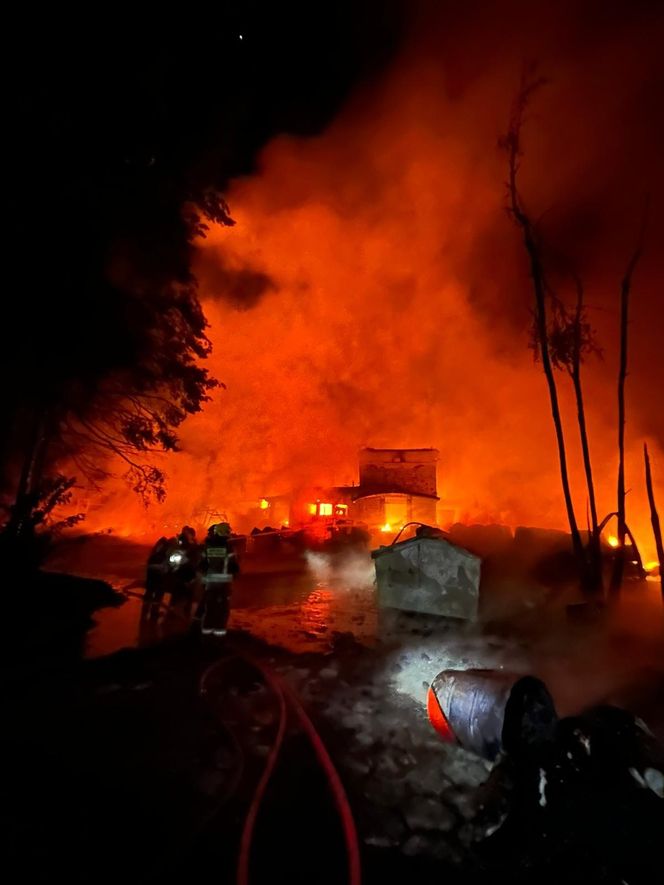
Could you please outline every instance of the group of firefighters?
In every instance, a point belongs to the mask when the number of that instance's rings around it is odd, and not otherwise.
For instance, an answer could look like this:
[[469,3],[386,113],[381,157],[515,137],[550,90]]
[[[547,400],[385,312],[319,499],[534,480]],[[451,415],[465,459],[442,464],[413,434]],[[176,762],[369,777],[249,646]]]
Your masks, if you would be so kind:
[[147,565],[145,598],[147,607],[156,615],[166,593],[170,593],[173,601],[184,598],[190,606],[193,601],[197,602],[193,621],[199,623],[202,635],[225,636],[230,610],[230,595],[233,578],[240,571],[233,542],[234,536],[230,525],[224,521],[210,526],[203,544],[198,543],[195,530],[189,526],[184,526],[176,538],[161,537],[151,551]]

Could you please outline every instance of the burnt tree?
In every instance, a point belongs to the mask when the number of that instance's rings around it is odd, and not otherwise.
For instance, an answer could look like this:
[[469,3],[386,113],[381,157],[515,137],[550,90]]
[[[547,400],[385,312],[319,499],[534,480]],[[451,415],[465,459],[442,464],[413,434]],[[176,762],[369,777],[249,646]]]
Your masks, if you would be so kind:
[[534,329],[536,342],[546,380],[557,445],[561,480],[567,516],[571,534],[573,549],[581,570],[585,573],[585,554],[574,509],[570,485],[564,432],[554,371],[550,353],[549,328],[547,305],[547,289],[544,268],[535,227],[524,206],[518,187],[518,176],[522,154],[521,135],[526,110],[533,93],[545,82],[541,79],[529,81],[524,77],[518,94],[513,105],[507,133],[499,142],[508,155],[508,179],[507,183],[508,211],[522,233],[523,241],[529,260],[534,299]]
[[644,456],[646,485],[650,509],[652,527],[655,540],[660,572],[660,581],[662,592],[662,599],[664,603],[664,575],[662,571],[664,564],[664,547],[660,522],[655,500],[650,461],[647,444],[644,442]]
[[619,595],[624,573],[625,563],[624,547],[626,532],[625,445],[625,384],[627,376],[629,304],[633,274],[641,255],[643,232],[643,225],[641,235],[629,262],[621,284],[620,305],[620,355],[618,379],[618,447],[619,457],[617,487],[617,518],[618,548],[610,583],[610,593],[614,598]]
[[602,590],[602,572],[601,543],[590,445],[587,427],[581,372],[584,359],[591,354],[602,355],[596,342],[595,334],[588,320],[585,309],[583,285],[579,278],[575,277],[577,296],[575,310],[571,315],[562,302],[553,295],[553,318],[549,336],[552,362],[556,368],[566,370],[571,380],[574,391],[585,476],[588,495],[590,541],[587,578],[590,589]]

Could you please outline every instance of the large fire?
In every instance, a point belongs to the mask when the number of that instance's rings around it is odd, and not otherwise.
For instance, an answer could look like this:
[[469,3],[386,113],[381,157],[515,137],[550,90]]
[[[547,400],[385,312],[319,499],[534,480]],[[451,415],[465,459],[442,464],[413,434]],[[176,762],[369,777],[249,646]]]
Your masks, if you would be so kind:
[[[553,432],[542,374],[528,349],[530,293],[526,262],[519,239],[504,214],[505,159],[495,148],[517,80],[514,65],[496,57],[484,76],[468,77],[460,95],[438,63],[405,58],[385,82],[357,97],[325,133],[314,139],[278,138],[263,153],[259,173],[233,183],[227,196],[237,226],[213,231],[201,245],[197,270],[214,349],[210,368],[227,386],[202,413],[183,427],[183,453],[164,459],[170,487],[166,504],[147,511],[114,488],[87,525],[153,533],[220,512],[237,524],[249,527],[258,501],[268,519],[267,497],[310,486],[350,485],[355,479],[359,446],[434,446],[440,449],[439,492],[454,520],[565,527]],[[615,509],[616,445],[615,393],[618,283],[633,238],[617,211],[621,197],[609,202],[598,196],[618,172],[604,160],[606,134],[618,138],[613,122],[629,89],[613,54],[592,59],[603,77],[585,78],[587,55],[553,63],[558,83],[543,93],[523,163],[523,188],[536,212],[551,209],[544,223],[554,251],[570,251],[584,277],[605,359],[589,361],[584,369],[600,515]],[[658,356],[656,326],[649,307],[657,276],[646,255],[635,279],[628,392],[628,521],[647,559],[654,555],[643,483],[642,439],[650,437],[659,500],[664,508],[664,467],[647,391]],[[567,377],[559,375],[579,521],[585,525],[586,502],[574,406]],[[582,233],[583,218],[591,218],[601,237]],[[576,215],[575,199],[586,207]]]

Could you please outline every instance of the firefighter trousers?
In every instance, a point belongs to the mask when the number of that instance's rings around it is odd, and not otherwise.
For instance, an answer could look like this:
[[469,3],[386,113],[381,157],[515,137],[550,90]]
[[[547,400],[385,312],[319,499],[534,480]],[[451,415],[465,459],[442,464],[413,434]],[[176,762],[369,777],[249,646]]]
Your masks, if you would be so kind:
[[201,630],[205,633],[216,632],[225,632],[229,617],[230,608],[231,582],[226,574],[218,577],[207,575],[205,581],[205,591],[202,602]]

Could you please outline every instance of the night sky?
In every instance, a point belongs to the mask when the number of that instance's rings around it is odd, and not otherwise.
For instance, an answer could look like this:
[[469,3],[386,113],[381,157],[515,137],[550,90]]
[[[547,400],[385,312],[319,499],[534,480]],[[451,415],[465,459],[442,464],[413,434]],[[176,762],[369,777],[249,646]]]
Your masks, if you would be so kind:
[[88,18],[60,12],[40,19],[36,26],[25,20],[14,24],[18,63],[10,74],[10,97],[16,102],[12,110],[25,122],[30,112],[39,116],[42,135],[42,158],[83,138],[76,160],[87,162],[83,147],[100,151],[111,161],[117,153],[133,163],[159,152],[158,160],[185,161],[193,167],[212,165],[220,180],[249,169],[256,150],[278,130],[310,134],[321,130],[338,109],[350,90],[364,79],[375,76],[389,61],[404,36],[405,11],[399,2],[343,1],[318,8],[309,3],[221,3],[204,12],[191,10],[135,16],[110,5]]

